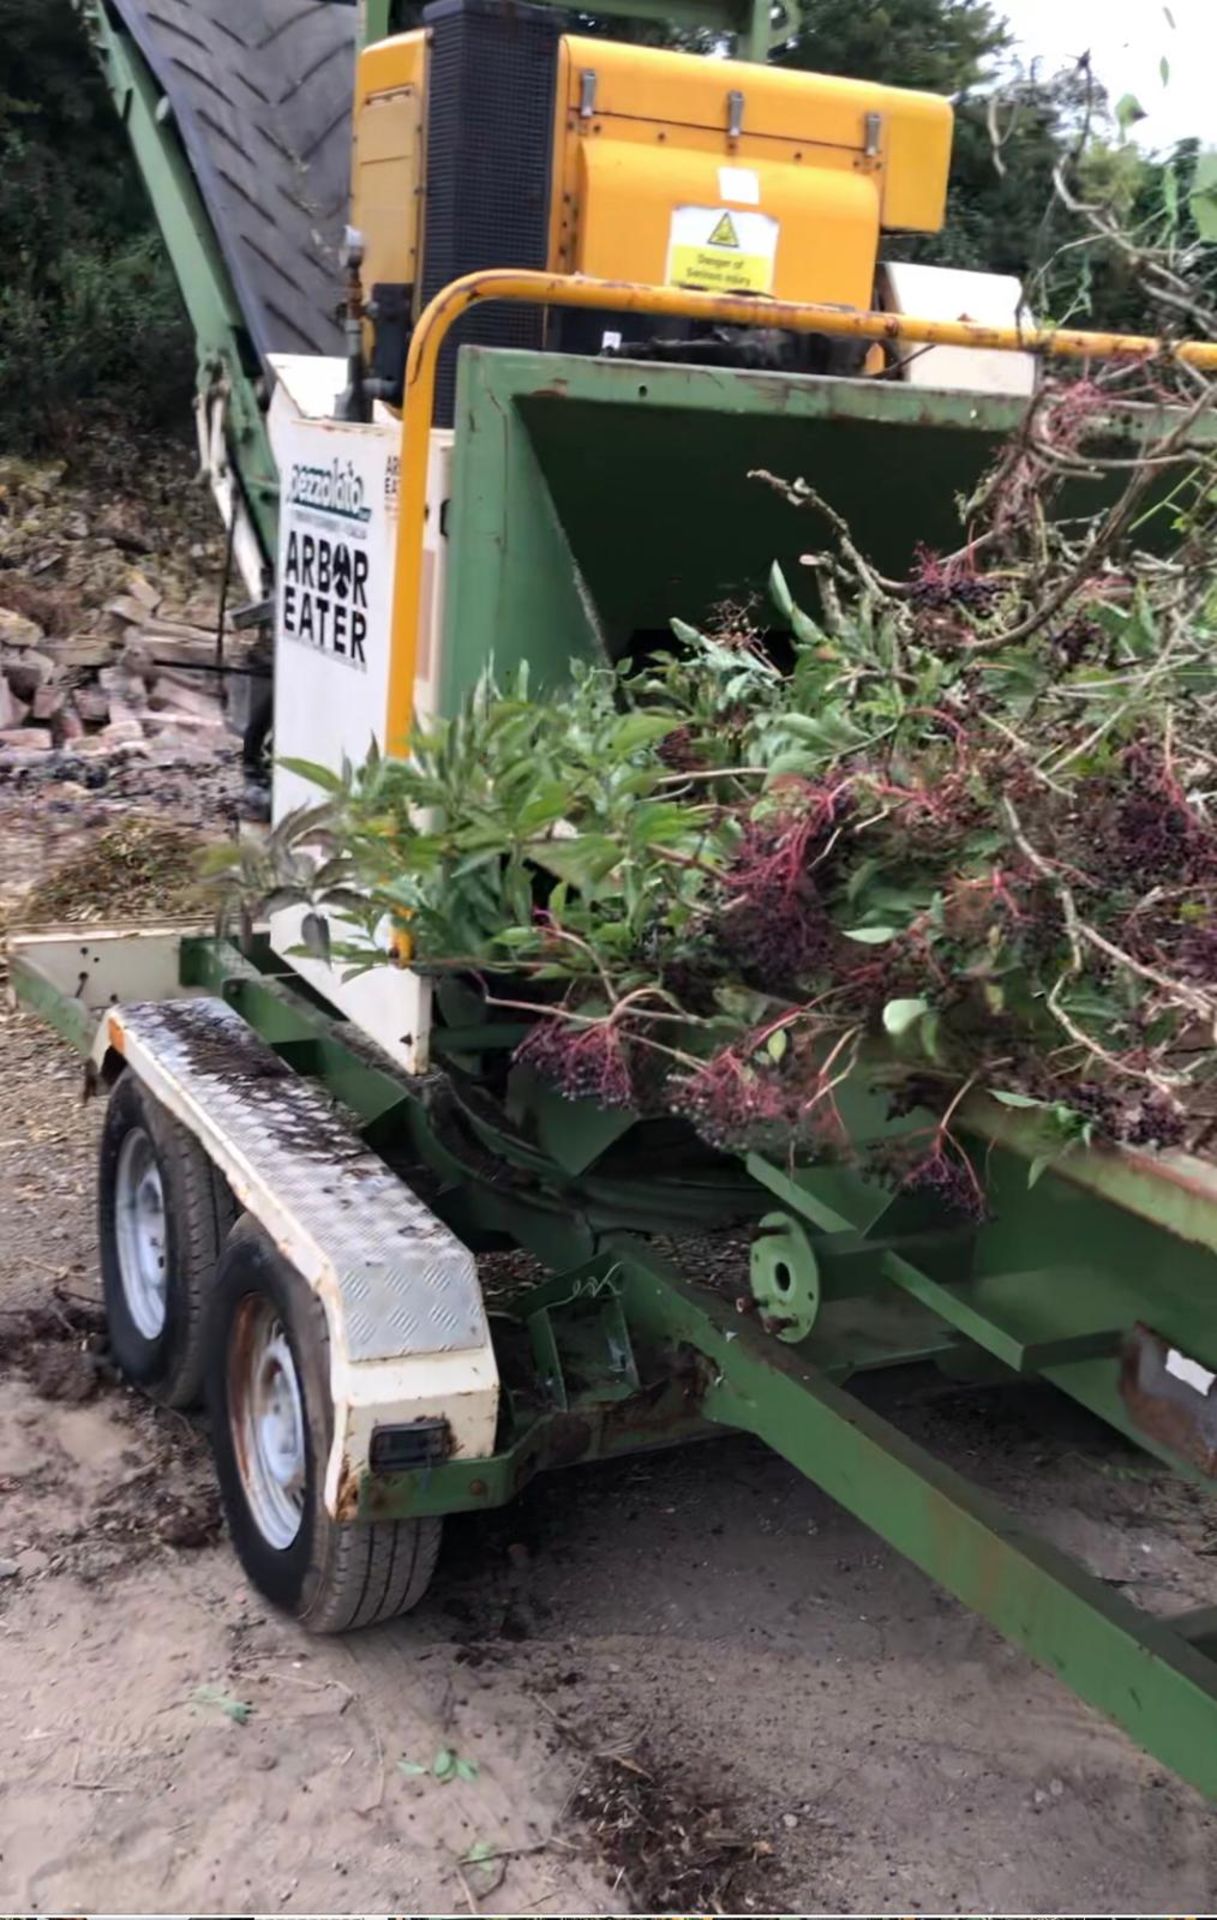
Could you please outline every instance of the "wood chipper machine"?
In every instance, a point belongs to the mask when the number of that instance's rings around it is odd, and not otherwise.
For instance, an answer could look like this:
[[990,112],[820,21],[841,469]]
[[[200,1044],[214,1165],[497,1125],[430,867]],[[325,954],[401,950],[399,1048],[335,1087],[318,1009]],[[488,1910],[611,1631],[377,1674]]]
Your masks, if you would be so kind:
[[[406,1612],[427,1588],[445,1515],[500,1507],[541,1471],[734,1430],[759,1437],[1183,1776],[1217,1795],[1217,1610],[1156,1619],[1042,1539],[869,1407],[849,1383],[869,1370],[932,1361],[1046,1380],[1183,1474],[1202,1481],[1217,1469],[1217,1168],[1182,1154],[1077,1150],[1028,1187],[1035,1118],[989,1101],[963,1114],[989,1189],[987,1219],[965,1226],[847,1169],[710,1151],[688,1130],[560,1096],[511,1065],[522,1029],[488,1017],[476,991],[389,966],[352,977],[301,950],[301,911],[288,906],[244,946],[171,928],[30,933],[10,942],[15,990],[83,1051],[109,1094],[98,1173],[101,1262],[113,1350],[127,1378],[177,1408],[206,1401],[232,1541],[253,1584],[314,1631],[354,1629]],[[560,694],[571,660],[613,660],[797,558],[790,514],[745,478],[751,468],[832,477],[832,501],[886,572],[906,570],[915,542],[948,543],[954,505],[1024,416],[1040,358],[1147,347],[1019,326],[1019,289],[1010,283],[878,261],[885,232],[934,232],[944,216],[952,111],[937,98],[763,65],[769,10],[712,21],[758,59],[719,59],[570,34],[554,9],[492,0],[434,0],[413,30],[394,33],[390,7],[217,0],[91,0],[82,9],[123,112],[199,334],[201,442],[252,593],[275,593],[275,753],[323,765],[408,749],[414,719],[456,713],[490,660]],[[506,1248],[532,1256],[487,1296],[478,1257]],[[314,796],[298,772],[275,766],[275,819]],[[705,1284],[707,1239],[739,1250],[732,1286]],[[352,125],[349,213],[332,150]],[[846,1110],[860,1136],[885,1124],[862,1096]],[[787,1303],[775,1332],[739,1299]]]

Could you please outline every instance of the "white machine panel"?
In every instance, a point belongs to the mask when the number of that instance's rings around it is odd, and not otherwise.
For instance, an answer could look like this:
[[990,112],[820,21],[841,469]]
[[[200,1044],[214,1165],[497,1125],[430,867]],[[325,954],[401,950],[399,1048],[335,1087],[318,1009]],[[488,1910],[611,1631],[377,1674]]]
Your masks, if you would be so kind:
[[280,425],[274,439],[282,486],[277,584],[273,815],[278,821],[289,809],[317,801],[317,790],[280,764],[283,757],[304,758],[336,769],[344,756],[362,762],[373,738],[383,742],[388,693],[392,592],[397,523],[395,474],[399,434],[383,427],[298,418]]
[[[984,325],[1010,328],[1034,323],[1023,307],[1022,286],[1016,277],[910,263],[887,262],[879,269],[884,310],[932,320],[962,320]],[[1029,353],[938,346],[929,348],[909,347],[901,376],[908,384],[942,390],[1031,396],[1036,386],[1037,360]]]
[[[279,763],[285,758],[307,760],[337,770],[344,757],[357,765],[386,737],[401,424],[381,408],[372,424],[345,423],[306,412],[320,403],[318,382],[303,391],[285,361],[270,412],[271,436],[281,479],[276,619],[273,820],[323,797],[305,780]],[[299,953],[304,908],[273,914],[270,926],[271,947],[408,1071],[425,1069],[430,1007],[428,984],[408,969],[378,968],[345,982],[342,970]],[[423,640],[417,710],[433,711],[434,629]],[[430,468],[437,487],[445,484],[451,435],[434,435]],[[442,567],[429,557],[432,588],[423,621],[430,627],[442,589]],[[439,545],[440,493],[429,516],[429,546]],[[351,936],[347,924],[333,914],[330,935],[339,942]]]

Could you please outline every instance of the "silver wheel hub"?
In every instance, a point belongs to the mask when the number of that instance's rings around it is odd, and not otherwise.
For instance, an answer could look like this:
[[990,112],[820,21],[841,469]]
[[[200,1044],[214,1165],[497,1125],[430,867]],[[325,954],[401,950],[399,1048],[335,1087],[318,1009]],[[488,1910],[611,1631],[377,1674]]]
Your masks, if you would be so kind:
[[115,1211],[116,1245],[119,1273],[125,1303],[138,1333],[146,1340],[156,1340],[164,1330],[167,1312],[167,1251],[165,1199],[160,1172],[151,1139],[142,1128],[134,1128],[122,1139],[116,1174]]
[[284,1328],[269,1302],[252,1296],[242,1302],[235,1320],[230,1355],[230,1413],[235,1453],[249,1510],[260,1532],[272,1547],[284,1551],[298,1535],[303,1517],[307,1470],[304,1411],[296,1365]]

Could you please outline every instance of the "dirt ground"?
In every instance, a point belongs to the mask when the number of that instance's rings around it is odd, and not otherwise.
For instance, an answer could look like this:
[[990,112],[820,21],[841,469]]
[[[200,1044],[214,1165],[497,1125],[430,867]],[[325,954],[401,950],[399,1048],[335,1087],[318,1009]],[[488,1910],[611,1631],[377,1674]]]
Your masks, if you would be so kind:
[[[410,1620],[343,1641],[314,1642],[268,1610],[245,1586],[218,1525],[204,1434],[181,1416],[155,1412],[112,1380],[99,1327],[91,1180],[99,1106],[82,1104],[80,1064],[20,1013],[0,1011],[0,1803],[0,1899],[6,1911],[568,1912],[745,1910],[1206,1912],[1217,1889],[1217,1815],[782,1463],[744,1439],[549,1478],[503,1516],[451,1523],[432,1594]],[[1210,1507],[1047,1394],[918,1393],[899,1381],[883,1389],[892,1416],[1047,1526],[1116,1585],[1165,1610],[1212,1600],[1217,1533]],[[50,855],[113,822],[112,811],[49,833],[45,793],[0,806],[0,847],[17,849],[22,809],[34,809]],[[8,863],[0,896],[21,891]]]

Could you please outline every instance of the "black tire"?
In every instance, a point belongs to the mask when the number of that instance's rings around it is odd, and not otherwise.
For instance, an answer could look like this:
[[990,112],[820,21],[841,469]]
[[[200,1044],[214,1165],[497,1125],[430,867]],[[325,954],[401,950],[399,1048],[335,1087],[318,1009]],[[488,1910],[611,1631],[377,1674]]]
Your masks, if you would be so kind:
[[[98,1180],[100,1264],[111,1351],[123,1375],[159,1402],[175,1408],[191,1408],[200,1401],[206,1357],[204,1310],[222,1248],[238,1212],[230,1190],[197,1141],[162,1108],[130,1072],[123,1072],[110,1096],[100,1142]],[[162,1190],[165,1292],[163,1325],[156,1334],[142,1331],[134,1318],[120,1252],[118,1177],[126,1141],[140,1133],[148,1141]]]
[[[207,1400],[216,1468],[228,1526],[241,1563],[252,1584],[268,1600],[315,1633],[340,1633],[374,1625],[408,1612],[422,1599],[435,1569],[442,1529],[439,1519],[338,1523],[324,1509],[324,1480],[333,1434],[328,1332],[322,1303],[255,1222],[247,1216],[232,1230],[218,1268],[208,1328]],[[241,1423],[242,1365],[246,1366],[250,1325],[269,1312],[290,1347],[303,1414],[304,1474],[299,1529],[287,1545],[276,1545],[258,1521],[239,1456],[236,1432]]]

